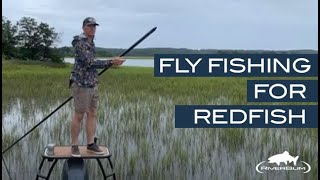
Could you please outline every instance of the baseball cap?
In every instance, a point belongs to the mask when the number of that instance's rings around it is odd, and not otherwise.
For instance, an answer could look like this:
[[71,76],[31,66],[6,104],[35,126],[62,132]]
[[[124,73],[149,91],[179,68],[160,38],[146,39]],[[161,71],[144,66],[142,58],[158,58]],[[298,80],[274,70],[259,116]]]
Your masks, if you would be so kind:
[[93,17],[89,17],[85,18],[83,22],[83,26],[93,24],[99,26],[99,25]]

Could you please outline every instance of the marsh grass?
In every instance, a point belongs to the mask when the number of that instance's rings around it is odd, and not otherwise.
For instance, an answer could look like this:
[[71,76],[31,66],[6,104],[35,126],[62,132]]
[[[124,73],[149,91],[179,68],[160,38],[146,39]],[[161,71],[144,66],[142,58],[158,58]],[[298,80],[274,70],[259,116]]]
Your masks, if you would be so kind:
[[[318,179],[317,157],[318,149],[318,129],[178,129],[174,128],[174,105],[183,104],[206,104],[211,105],[246,104],[246,80],[250,78],[184,78],[154,78],[152,68],[129,67],[111,68],[100,77],[99,92],[100,97],[97,113],[97,133],[100,143],[108,145],[111,151],[116,173],[118,179],[293,179]],[[54,66],[43,63],[22,63],[14,61],[2,61],[3,90],[2,147],[6,147],[23,134],[70,96],[68,85],[69,76],[71,65]],[[17,178],[33,179],[40,161],[43,149],[48,143],[65,144],[70,144],[70,120],[72,115],[73,105],[72,100],[5,155],[10,167],[11,171]],[[282,152],[287,149],[291,154],[297,154],[313,168],[309,174],[295,173],[270,173],[262,175],[255,173],[255,165],[273,155]],[[102,176],[95,161],[87,161],[90,176],[98,180]],[[62,162],[58,162],[51,179],[60,179]],[[86,143],[84,128],[81,129],[80,142]],[[251,78],[252,79],[270,79],[268,78]],[[254,104],[267,104],[265,103],[250,103]],[[105,161],[104,166],[108,167]]]

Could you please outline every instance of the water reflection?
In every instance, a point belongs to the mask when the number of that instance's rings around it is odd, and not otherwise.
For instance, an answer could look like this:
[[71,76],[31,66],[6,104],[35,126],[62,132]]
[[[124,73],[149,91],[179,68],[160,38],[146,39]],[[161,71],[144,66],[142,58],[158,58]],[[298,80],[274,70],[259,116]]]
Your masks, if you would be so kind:
[[[112,159],[115,164],[115,171],[118,179],[256,179],[317,179],[317,136],[313,137],[310,129],[174,129],[174,102],[170,99],[159,96],[146,96],[133,102],[127,100],[123,97],[116,97],[109,93],[101,95],[97,116],[97,133],[100,143],[108,146],[112,154]],[[61,145],[66,145],[70,143],[70,122],[74,103],[71,101],[12,149],[4,155],[8,163],[12,177],[16,179],[34,179],[41,159],[41,154],[45,146],[49,143],[55,143]],[[50,108],[40,107],[33,108],[25,102],[17,99],[8,111],[3,114],[2,122],[3,148],[7,147],[12,142],[22,135],[63,102],[50,102]],[[303,174],[299,172],[282,172],[259,174],[254,170],[257,163],[267,159],[270,155],[282,152],[286,150],[293,154],[299,154],[301,158],[314,167],[309,174]],[[87,162],[89,169],[89,175],[95,179],[103,179],[95,160]],[[55,168],[50,179],[55,180],[60,179],[63,160],[59,161]],[[80,136],[80,143],[86,144],[85,133],[85,121],[83,121]],[[229,104],[227,97],[220,97],[213,101],[217,104]],[[7,179],[3,168],[2,178]],[[44,167],[45,171],[50,167]]]

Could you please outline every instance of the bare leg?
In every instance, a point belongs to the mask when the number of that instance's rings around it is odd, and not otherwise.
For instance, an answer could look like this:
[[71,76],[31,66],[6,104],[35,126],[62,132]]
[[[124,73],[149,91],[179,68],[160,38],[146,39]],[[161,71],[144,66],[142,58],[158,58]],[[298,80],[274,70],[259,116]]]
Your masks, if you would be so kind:
[[90,144],[94,143],[94,139],[96,128],[96,108],[90,108],[90,109],[87,115],[86,130],[87,139],[87,143]]
[[79,144],[78,139],[78,138],[80,131],[80,127],[82,119],[83,119],[84,113],[81,113],[75,112],[71,123],[71,133],[72,143],[70,144],[74,145],[78,145]]

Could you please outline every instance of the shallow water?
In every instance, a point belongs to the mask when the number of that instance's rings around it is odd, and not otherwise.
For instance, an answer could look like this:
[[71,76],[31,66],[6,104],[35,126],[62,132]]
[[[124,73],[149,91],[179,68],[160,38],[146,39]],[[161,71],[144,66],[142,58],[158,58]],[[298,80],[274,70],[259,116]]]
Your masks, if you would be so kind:
[[[143,67],[154,67],[154,63],[153,59],[129,59],[131,58],[127,59],[126,60],[122,65],[124,66],[128,66]],[[74,58],[64,58],[64,61],[68,63],[74,64]],[[109,58],[107,58],[98,58],[101,60],[105,60]]]
[[[310,129],[185,129],[174,129],[174,102],[170,99],[159,96],[145,96],[132,101],[125,98],[129,96],[116,96],[110,92],[100,94],[100,98],[97,116],[97,130],[98,142],[108,146],[112,154],[111,158],[114,163],[117,179],[257,179],[315,179],[319,176],[317,166],[318,160],[318,136],[312,133]],[[35,179],[37,170],[43,150],[47,144],[52,143],[63,145],[70,144],[70,123],[73,106],[72,100],[28,136],[4,155],[9,166],[11,177],[15,179]],[[11,107],[3,112],[2,121],[3,149],[31,128],[61,103],[53,100],[46,103],[47,108],[32,101],[24,101],[16,99]],[[312,170],[307,175],[300,172],[277,172],[260,174],[255,171],[255,166],[260,162],[275,154],[281,153],[286,150],[295,155],[300,155],[300,160],[304,160],[312,166]],[[88,160],[89,175],[93,179],[102,179],[102,175],[99,171],[96,161]],[[51,176],[50,180],[56,180],[60,179],[63,160],[59,161]],[[221,104],[228,105],[230,101],[225,97],[221,97],[211,100],[210,104]],[[86,121],[83,121],[79,139],[81,144],[86,144],[84,127]],[[3,166],[2,177],[8,180],[6,171]],[[103,164],[108,168],[106,160]]]

